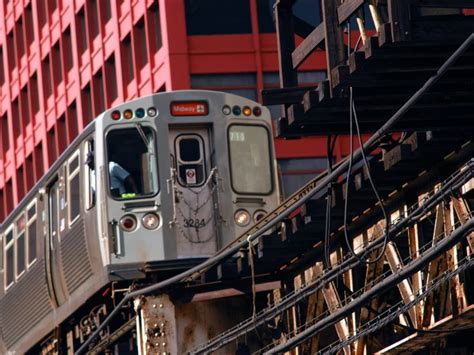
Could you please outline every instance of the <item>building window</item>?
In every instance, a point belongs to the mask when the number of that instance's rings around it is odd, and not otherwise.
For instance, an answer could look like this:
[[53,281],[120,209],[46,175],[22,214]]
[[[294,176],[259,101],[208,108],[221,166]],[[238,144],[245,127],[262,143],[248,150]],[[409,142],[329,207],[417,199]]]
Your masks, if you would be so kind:
[[64,64],[64,70],[66,74],[73,68],[73,54],[72,50],[71,33],[70,27],[68,27],[64,32],[62,36],[62,44],[61,42],[62,49],[62,53]]
[[25,30],[27,45],[29,46],[34,42],[35,36],[34,26],[32,8],[31,2],[25,9]]
[[16,140],[21,134],[21,124],[19,106],[19,101],[18,96],[12,103],[11,108],[12,117],[13,133]]
[[191,88],[196,89],[201,89],[221,91],[234,94],[245,97],[254,101],[257,101],[256,76],[253,72],[246,74],[203,74],[191,75]]
[[250,2],[247,0],[234,0],[230,1],[214,0],[185,0],[185,6],[187,33],[189,35],[233,34],[252,33],[250,10]]
[[162,35],[158,2],[154,2],[152,6],[149,7],[148,12],[147,20],[148,32],[150,37],[148,41],[150,44],[150,52],[153,54],[157,52],[162,46]]
[[134,64],[133,60],[132,51],[131,39],[130,34],[121,42],[121,49],[122,69],[124,81],[124,84],[127,85],[133,80],[135,75],[134,72]]
[[138,70],[141,70],[148,62],[147,44],[145,27],[144,23],[144,19],[142,19],[133,27],[134,34],[134,38],[133,36],[134,41],[135,57],[137,61]]
[[[88,47],[88,41],[86,29],[86,22],[84,12],[84,8],[82,8],[78,13],[76,16],[76,27],[75,25],[76,31],[76,36],[78,49],[78,53],[81,59],[83,53],[85,52]],[[81,66],[85,64],[81,60]]]
[[107,102],[107,107],[111,107],[111,104],[116,100],[118,96],[117,81],[115,58],[115,54],[112,54],[105,63],[105,82]]

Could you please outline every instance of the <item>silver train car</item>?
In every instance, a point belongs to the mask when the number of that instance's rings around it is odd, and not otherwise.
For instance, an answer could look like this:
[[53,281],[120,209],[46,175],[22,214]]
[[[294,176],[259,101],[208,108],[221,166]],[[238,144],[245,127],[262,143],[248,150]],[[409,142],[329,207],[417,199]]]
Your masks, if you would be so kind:
[[[279,198],[269,110],[250,100],[226,93],[191,90],[157,94],[128,102],[102,113],[75,140],[0,226],[1,250],[0,272],[3,284],[0,290],[0,353],[47,352],[47,336],[55,329],[62,329],[62,324],[80,322],[71,318],[83,304],[94,306],[94,297],[112,298],[111,286],[116,282],[131,284],[148,278],[152,280],[161,279],[171,272],[196,264],[198,260],[212,255],[278,204]],[[88,336],[77,330],[67,340],[69,349]]]

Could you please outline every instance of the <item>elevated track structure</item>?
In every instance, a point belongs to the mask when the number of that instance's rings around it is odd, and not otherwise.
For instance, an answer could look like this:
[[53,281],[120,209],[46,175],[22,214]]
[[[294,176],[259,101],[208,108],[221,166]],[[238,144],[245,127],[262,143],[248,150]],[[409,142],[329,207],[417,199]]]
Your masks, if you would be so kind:
[[[473,259],[474,245],[474,221],[472,213],[474,200],[474,116],[474,16],[467,16],[474,3],[466,0],[321,0],[322,21],[318,26],[312,26],[295,17],[292,10],[297,1],[277,0],[274,8],[279,45],[280,89],[263,91],[264,104],[282,105],[284,114],[276,123],[276,135],[289,139],[315,134],[328,136],[328,157],[336,135],[357,136],[359,149],[352,149],[350,155],[337,163],[328,160],[328,170],[310,181],[235,241],[204,262],[166,280],[126,291],[117,306],[89,336],[77,353],[97,353],[132,329],[134,320],[127,319],[119,326],[104,333],[110,323],[127,305],[134,303],[138,315],[136,320],[146,331],[137,333],[141,343],[150,345],[149,351],[170,351],[178,328],[175,307],[200,300],[244,293],[250,301],[241,312],[250,316],[227,330],[186,348],[186,352],[199,354],[228,351],[228,344],[239,342],[244,351],[258,353],[337,353],[352,354],[456,351],[463,354],[472,353],[472,321],[474,317]],[[326,50],[327,79],[310,87],[298,87],[297,69],[314,51]],[[146,327],[158,318],[175,330],[168,332]],[[369,15],[376,28],[370,31],[365,28]]]

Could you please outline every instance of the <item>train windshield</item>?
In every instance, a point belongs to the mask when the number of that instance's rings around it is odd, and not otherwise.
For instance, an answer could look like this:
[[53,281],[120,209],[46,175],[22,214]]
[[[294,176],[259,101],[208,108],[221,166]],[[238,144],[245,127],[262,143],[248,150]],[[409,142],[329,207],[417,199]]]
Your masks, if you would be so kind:
[[157,163],[155,146],[155,137],[152,128],[138,125],[136,127],[112,130],[107,134],[107,152],[109,176],[109,189],[112,196],[119,199],[127,199],[155,195],[158,191],[158,186]]
[[228,134],[229,150],[230,154],[232,186],[235,192],[245,194],[267,194],[271,193],[273,188],[272,183],[271,156],[269,131],[263,126],[240,125],[234,124],[229,127]]

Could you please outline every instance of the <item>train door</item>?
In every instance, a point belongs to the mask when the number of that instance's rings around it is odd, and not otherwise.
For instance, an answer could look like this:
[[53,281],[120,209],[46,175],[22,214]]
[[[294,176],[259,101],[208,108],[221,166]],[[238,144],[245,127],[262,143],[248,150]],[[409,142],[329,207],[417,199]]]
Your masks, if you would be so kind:
[[60,236],[63,220],[61,212],[65,210],[64,187],[65,189],[64,178],[61,174],[48,188],[47,197],[47,204],[48,226],[46,237],[46,273],[49,292],[52,300],[58,306],[66,301],[66,295],[64,289],[64,284],[62,281],[60,251]]
[[187,257],[213,255],[217,249],[217,220],[216,216],[217,196],[216,171],[212,160],[213,148],[210,131],[207,127],[183,128],[170,128],[170,143],[173,166],[172,172],[173,176],[174,204],[174,226],[176,231],[177,257]]

